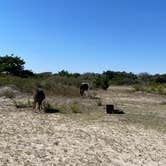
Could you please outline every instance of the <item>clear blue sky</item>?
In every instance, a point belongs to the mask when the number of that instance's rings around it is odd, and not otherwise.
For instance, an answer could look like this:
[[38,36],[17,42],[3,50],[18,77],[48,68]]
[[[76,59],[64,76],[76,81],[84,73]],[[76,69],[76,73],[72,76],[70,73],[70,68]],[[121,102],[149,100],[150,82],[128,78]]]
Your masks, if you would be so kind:
[[142,72],[157,73],[166,73],[166,0],[0,0],[0,55],[10,54],[13,53],[25,59],[26,63],[26,68],[31,69],[36,72],[50,71],[55,72],[65,69],[71,72],[101,72],[105,70],[124,71],[138,73]]

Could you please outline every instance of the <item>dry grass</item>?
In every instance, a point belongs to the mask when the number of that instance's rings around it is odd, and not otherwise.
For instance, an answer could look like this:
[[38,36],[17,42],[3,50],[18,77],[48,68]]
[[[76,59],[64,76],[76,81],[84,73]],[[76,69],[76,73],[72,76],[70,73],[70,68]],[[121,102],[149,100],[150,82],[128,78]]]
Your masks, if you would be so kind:
[[27,108],[32,107],[33,103],[33,101],[29,99],[18,100],[14,100],[13,98],[13,102],[16,108]]
[[125,123],[132,124],[141,125],[146,128],[148,128],[155,129],[159,131],[166,132],[166,105],[164,104],[166,100],[163,95],[147,94],[148,93],[137,92],[133,92],[131,87],[120,87],[118,90],[118,87],[113,87],[106,93],[104,93],[100,92],[100,95],[103,100],[104,103],[111,103],[115,105],[117,107],[125,111],[125,115],[114,115],[112,116],[118,117],[121,122],[121,120]]

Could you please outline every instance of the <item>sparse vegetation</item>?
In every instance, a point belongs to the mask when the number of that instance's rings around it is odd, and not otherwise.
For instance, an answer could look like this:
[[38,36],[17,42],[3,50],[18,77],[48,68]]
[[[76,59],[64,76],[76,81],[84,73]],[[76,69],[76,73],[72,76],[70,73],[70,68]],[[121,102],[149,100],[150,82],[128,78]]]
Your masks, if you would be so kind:
[[7,98],[11,98],[11,99],[15,97],[15,95],[13,91],[9,89],[4,90],[1,94],[0,92],[0,97],[3,96],[5,96]]
[[164,117],[160,117],[158,116],[154,113],[144,112],[144,114],[138,113],[136,114],[132,112],[131,112],[127,114],[123,114],[125,115],[122,117],[120,117],[118,118],[126,123],[134,125],[139,125],[137,126],[141,125],[146,129],[154,129],[161,132],[166,132],[166,122]]
[[97,106],[102,106],[102,102],[100,98],[98,99],[97,100]]
[[44,106],[44,112],[47,113],[58,113],[60,111],[58,109],[53,106],[49,103],[46,103]]
[[14,104],[16,108],[27,108],[32,107],[33,103],[33,101],[29,99],[25,100],[13,100]]
[[[30,154],[34,156],[34,165],[39,165],[35,157],[37,153],[40,160],[42,155],[49,154],[46,159],[51,161],[58,154],[59,159],[67,153],[72,160],[77,154],[81,158],[85,155],[87,151],[91,154],[96,155],[95,150],[100,154],[104,162],[107,158],[104,153],[116,155],[123,155],[122,153],[129,155],[133,158],[133,154],[137,156],[139,153],[146,162],[146,154],[157,161],[156,156],[151,156],[151,152],[156,155],[159,150],[160,159],[164,159],[165,149],[165,134],[166,130],[165,111],[166,106],[165,101],[160,95],[156,95],[143,93],[137,93],[128,90],[132,87],[124,87],[111,86],[106,94],[103,90],[95,91],[95,96],[100,96],[103,105],[111,102],[114,97],[114,93],[116,93],[118,97],[117,103],[119,108],[125,111],[125,115],[108,115],[103,107],[99,107],[96,103],[100,103],[99,98],[92,99],[86,98],[86,99],[58,96],[50,96],[45,104],[45,114],[34,114],[31,109],[27,109],[31,102],[26,95],[19,101],[16,97],[17,106],[23,111],[11,111],[13,110],[18,110],[10,105],[11,100],[0,100],[0,104],[7,105],[0,110],[1,119],[1,133],[5,138],[1,137],[2,141],[6,140],[4,146],[1,150],[8,153],[8,156],[14,160],[20,155],[20,159],[24,161],[26,153],[27,161],[30,160],[29,155]],[[43,144],[47,146],[46,151],[42,149]],[[89,163],[94,159],[87,156]],[[110,159],[108,161],[105,165],[110,165]],[[77,152],[73,151],[73,147],[77,149]],[[58,113],[58,114],[51,115],[48,113]],[[140,160],[140,156],[136,157],[138,161]],[[11,138],[11,136],[14,132],[15,136]],[[100,162],[93,164],[95,165],[102,163]],[[9,144],[6,151],[6,144]],[[17,155],[13,155],[13,150]],[[48,161],[46,165],[51,164]],[[18,141],[18,145],[14,143]],[[108,147],[111,151],[107,151]],[[42,159],[40,163],[44,163]],[[26,141],[26,144],[21,143]],[[78,160],[73,160],[71,163]]]
[[165,94],[166,94],[166,85],[162,84],[151,83],[149,84],[137,84],[133,85],[134,90],[137,91],[141,91],[149,93]]
[[[15,60],[17,62],[21,65],[19,68],[23,71],[25,62],[18,57],[15,57],[11,56],[6,56],[5,58],[1,57],[1,61],[7,61],[7,63],[2,63],[1,67],[0,76],[0,86],[9,85],[14,85],[22,91],[28,93],[32,93],[32,91],[36,85],[40,84],[44,90],[47,96],[51,97],[52,96],[61,96],[76,97],[80,96],[79,92],[79,88],[80,84],[84,81],[89,83],[91,89],[94,89],[90,95],[90,99],[94,99],[96,107],[94,108],[90,106],[86,106],[80,102],[71,102],[67,104],[61,105],[56,107],[56,106],[48,104],[45,108],[46,112],[58,110],[58,112],[67,113],[67,114],[74,113],[89,113],[89,110],[95,110],[97,106],[102,106],[104,103],[100,97],[96,97],[97,95],[95,89],[107,89],[109,85],[131,85],[135,91],[142,91],[147,93],[162,94],[162,95],[166,94],[166,75],[151,75],[147,73],[143,73],[136,75],[132,73],[121,72],[105,71],[101,74],[93,73],[86,73],[82,74],[76,73],[70,73],[65,70],[63,70],[55,74],[50,73],[36,74],[32,75],[25,78],[22,77],[18,74],[11,73],[6,66],[8,66],[8,60],[11,59],[13,64]],[[15,106],[18,108],[24,108],[32,106],[31,101],[21,102],[23,101],[15,101]],[[113,94],[111,101],[115,106],[119,105],[119,97],[116,92],[111,91]],[[15,95],[13,91],[7,90],[0,95],[13,99]],[[2,72],[7,71],[7,74]],[[129,93],[126,90],[125,93]],[[128,119],[130,122],[130,117]]]
[[75,101],[76,102],[71,103],[70,107],[73,114],[74,113],[82,113],[81,109],[83,109],[84,108],[80,108],[79,103]]
[[76,73],[70,73],[65,70],[63,70],[57,73],[53,74],[49,72],[39,74],[35,74],[29,70],[24,70],[24,66],[25,62],[24,60],[16,56],[12,55],[10,56],[6,55],[0,57],[0,85],[8,85],[13,84],[25,92],[31,92],[36,84],[41,84],[46,92],[50,95],[60,95],[75,96],[79,96],[79,87],[82,82],[88,82],[91,89],[102,89],[107,90],[110,85],[132,85],[136,91],[143,91],[153,93],[165,94],[166,85],[166,74],[161,75],[157,74],[155,75],[151,75],[147,73],[141,73],[137,75],[132,73],[108,71],[104,71],[102,74],[94,73],[86,73],[82,74]]

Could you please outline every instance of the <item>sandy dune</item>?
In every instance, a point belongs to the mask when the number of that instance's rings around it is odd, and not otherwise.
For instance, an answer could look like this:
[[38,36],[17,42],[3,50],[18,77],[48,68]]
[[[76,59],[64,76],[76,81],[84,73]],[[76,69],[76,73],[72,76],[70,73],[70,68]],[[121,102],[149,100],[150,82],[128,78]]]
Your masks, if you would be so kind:
[[117,117],[108,115],[104,115],[100,119],[91,121],[84,121],[74,120],[62,114],[54,114],[34,113],[29,109],[19,109],[14,108],[12,101],[1,96],[0,101],[0,165],[5,166],[55,166],[88,166],[133,166],[137,165],[140,166],[166,166],[166,134],[155,130],[147,130],[140,126],[125,123]]

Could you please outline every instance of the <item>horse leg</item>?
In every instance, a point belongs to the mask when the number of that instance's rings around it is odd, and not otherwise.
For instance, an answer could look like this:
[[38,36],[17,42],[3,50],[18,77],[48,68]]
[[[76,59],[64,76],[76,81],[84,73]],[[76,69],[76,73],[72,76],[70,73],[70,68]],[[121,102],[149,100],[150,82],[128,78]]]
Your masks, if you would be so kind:
[[37,104],[35,100],[33,103],[33,110],[36,111],[36,104]]

